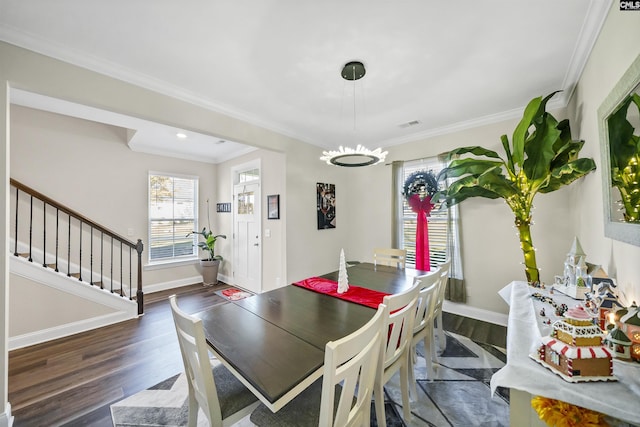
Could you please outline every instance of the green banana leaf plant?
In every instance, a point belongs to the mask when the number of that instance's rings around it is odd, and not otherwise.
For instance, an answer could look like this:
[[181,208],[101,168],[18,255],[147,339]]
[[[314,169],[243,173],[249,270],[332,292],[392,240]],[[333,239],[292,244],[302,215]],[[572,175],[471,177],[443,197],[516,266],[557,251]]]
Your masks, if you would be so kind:
[[640,95],[633,93],[627,97],[621,105],[608,119],[608,127],[610,151],[611,182],[620,192],[623,209],[623,217],[625,222],[634,223],[640,223],[640,168],[638,164],[640,160],[640,135],[634,135],[634,128],[627,118],[629,107],[634,106],[638,109],[637,115],[640,115]]
[[[532,219],[531,211],[535,194],[552,192],[584,176],[597,168],[592,158],[577,158],[585,141],[571,139],[569,120],[557,121],[546,109],[547,101],[558,92],[553,92],[544,98],[538,97],[531,100],[526,107],[522,118],[513,133],[511,143],[506,134],[500,137],[506,155],[503,159],[497,152],[478,146],[469,146],[452,150],[449,155],[450,164],[440,172],[438,179],[459,178],[438,196],[444,197],[444,206],[452,206],[472,197],[482,197],[492,199],[503,198],[515,215],[515,225],[518,230],[521,247],[523,252],[526,277],[529,284],[536,284],[540,281],[535,252],[531,237],[530,226]],[[473,155],[473,157],[459,157],[463,155]]]

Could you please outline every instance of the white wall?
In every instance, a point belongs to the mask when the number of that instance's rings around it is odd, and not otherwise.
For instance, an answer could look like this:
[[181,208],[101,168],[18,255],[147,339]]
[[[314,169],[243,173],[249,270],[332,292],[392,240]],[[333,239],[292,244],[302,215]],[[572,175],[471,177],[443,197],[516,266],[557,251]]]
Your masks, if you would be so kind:
[[581,138],[587,141],[583,151],[595,159],[599,169],[585,180],[584,185],[577,188],[572,196],[572,210],[576,232],[589,259],[593,262],[602,264],[607,272],[616,277],[621,288],[630,301],[640,302],[640,247],[635,246],[604,237],[602,176],[600,167],[602,163],[597,116],[597,110],[621,77],[640,53],[640,13],[636,12],[618,11],[618,3],[614,2],[597,42],[570,103],[570,115]]
[[113,313],[115,310],[100,304],[95,303],[71,294],[64,293],[50,287],[37,284],[30,280],[17,275],[10,274],[10,291],[11,309],[9,313],[9,334],[11,338],[32,333],[46,329],[52,329],[66,324],[84,321],[95,317]]

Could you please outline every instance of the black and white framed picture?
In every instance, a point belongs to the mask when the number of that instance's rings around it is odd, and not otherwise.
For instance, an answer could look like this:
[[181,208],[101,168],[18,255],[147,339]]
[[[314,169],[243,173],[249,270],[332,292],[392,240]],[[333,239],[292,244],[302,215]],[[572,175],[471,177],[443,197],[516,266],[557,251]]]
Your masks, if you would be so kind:
[[279,195],[268,195],[267,198],[267,206],[268,214],[267,219],[280,219],[279,206]]
[[321,183],[317,183],[316,191],[317,193],[317,229],[329,229],[336,228],[336,209],[335,186],[334,184]]

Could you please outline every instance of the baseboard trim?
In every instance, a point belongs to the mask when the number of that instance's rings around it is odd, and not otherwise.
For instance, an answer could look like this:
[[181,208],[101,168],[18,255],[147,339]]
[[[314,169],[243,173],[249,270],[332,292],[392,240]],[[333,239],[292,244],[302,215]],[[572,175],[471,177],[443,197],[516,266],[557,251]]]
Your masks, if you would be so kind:
[[202,283],[202,276],[198,275],[199,276],[195,276],[172,281],[157,283],[143,286],[143,291],[145,294],[158,292],[167,290],[191,285],[195,284]]
[[11,406],[9,402],[7,402],[5,406],[5,411],[4,413],[0,413],[0,427],[11,427],[13,424],[14,418],[11,414]]
[[233,281],[234,280],[230,277],[222,274],[219,274],[219,280],[229,285],[234,286]]
[[446,301],[443,302],[443,311],[446,312],[479,320],[506,327],[508,322],[508,315],[463,304]]
[[8,338],[8,350],[13,350],[33,345],[79,333],[99,328],[127,320],[132,319],[131,315],[125,312],[116,312],[105,315],[83,320],[62,325]]

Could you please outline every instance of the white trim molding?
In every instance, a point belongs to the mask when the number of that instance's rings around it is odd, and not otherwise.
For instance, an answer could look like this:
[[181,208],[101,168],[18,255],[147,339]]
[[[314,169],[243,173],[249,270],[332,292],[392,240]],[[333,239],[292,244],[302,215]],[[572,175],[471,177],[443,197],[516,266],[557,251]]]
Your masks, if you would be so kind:
[[202,276],[195,276],[172,281],[158,283],[150,285],[143,286],[143,290],[144,294],[148,294],[181,287],[197,284],[202,282]]
[[13,424],[14,418],[11,413],[11,406],[9,402],[8,401],[5,405],[5,411],[4,413],[0,413],[0,427],[11,427]]
[[443,305],[443,311],[450,313],[467,317],[474,319],[479,320],[506,327],[508,322],[508,315],[470,306],[469,305],[456,303],[444,300]]
[[120,311],[101,316],[61,325],[12,337],[9,338],[9,351],[37,344],[83,332],[96,329],[131,319],[132,317],[125,312]]

